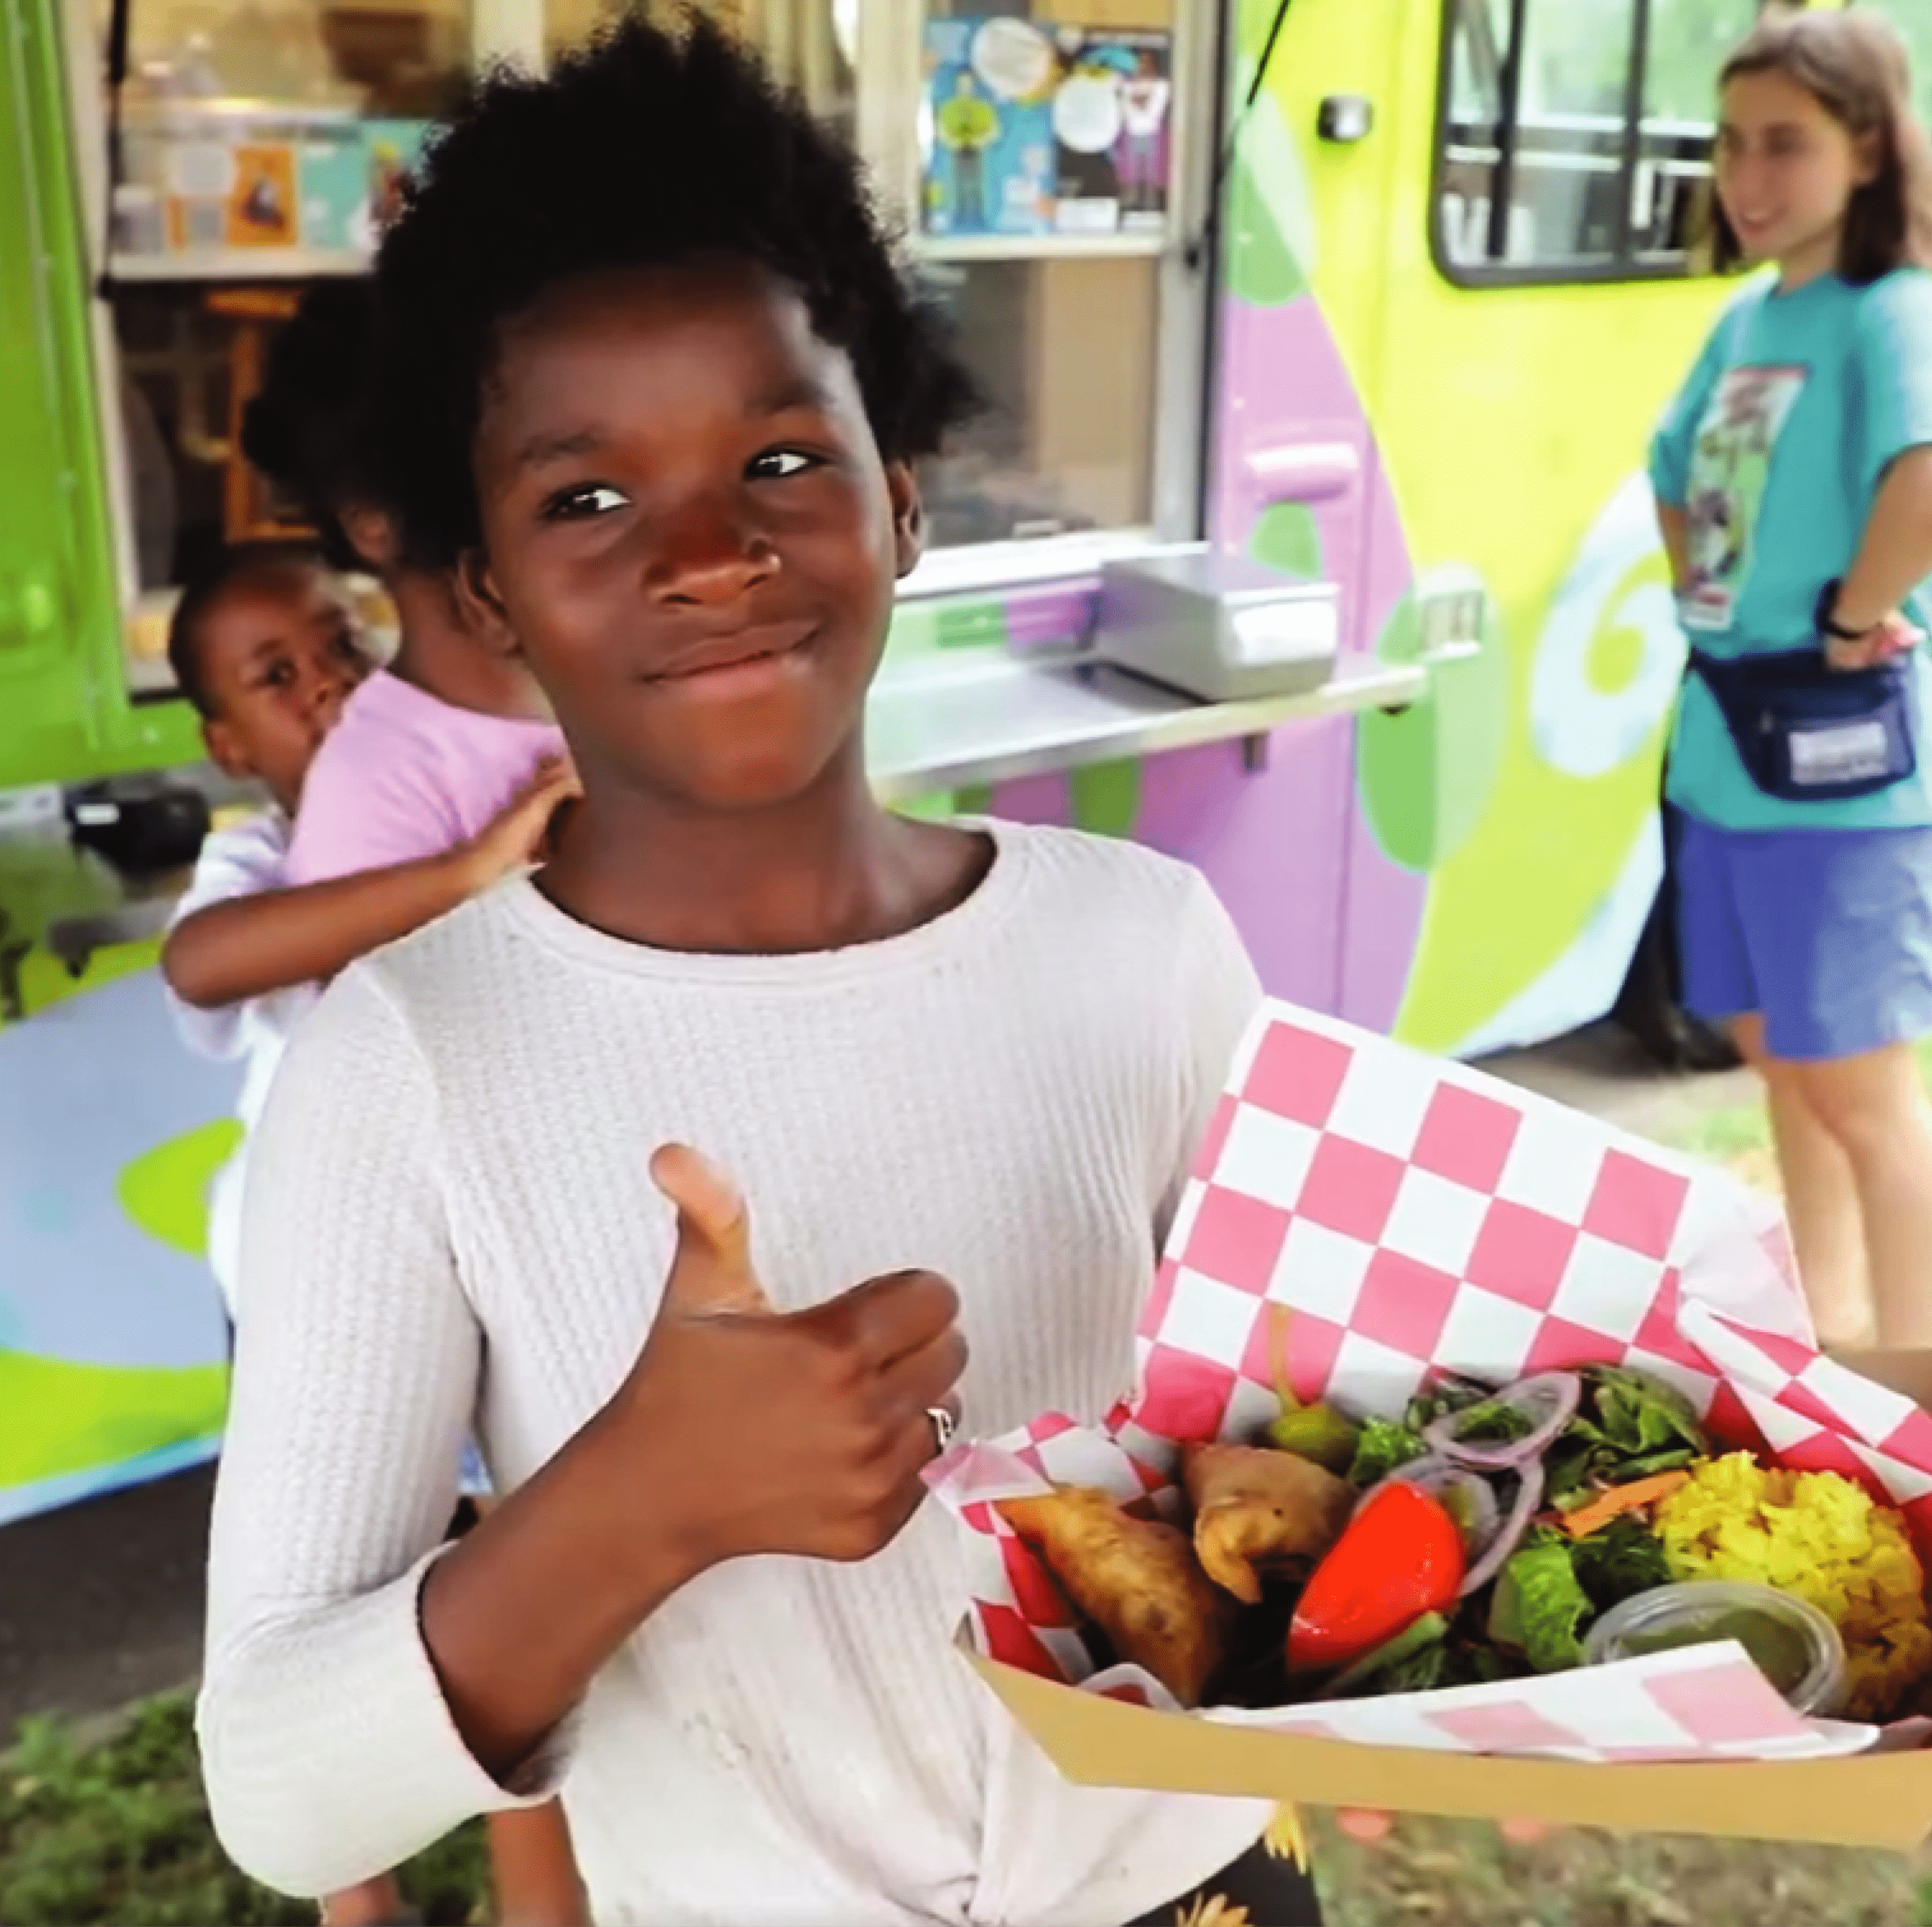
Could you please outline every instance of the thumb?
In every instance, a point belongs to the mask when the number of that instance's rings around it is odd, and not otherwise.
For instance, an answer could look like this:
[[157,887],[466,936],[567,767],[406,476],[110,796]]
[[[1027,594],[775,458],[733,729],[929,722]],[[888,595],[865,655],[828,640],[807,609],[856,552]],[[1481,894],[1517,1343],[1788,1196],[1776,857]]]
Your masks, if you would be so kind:
[[677,1211],[677,1239],[663,1297],[664,1310],[687,1317],[769,1314],[774,1310],[752,1267],[749,1218],[745,1202],[737,1185],[717,1167],[688,1146],[672,1144],[660,1147],[651,1159],[650,1173],[654,1184]]

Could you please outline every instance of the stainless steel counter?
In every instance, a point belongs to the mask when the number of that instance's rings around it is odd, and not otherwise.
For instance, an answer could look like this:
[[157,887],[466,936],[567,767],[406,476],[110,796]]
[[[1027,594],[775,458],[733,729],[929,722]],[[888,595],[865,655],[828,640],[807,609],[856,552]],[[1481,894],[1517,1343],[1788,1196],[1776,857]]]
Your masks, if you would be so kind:
[[[868,706],[869,762],[875,790],[884,801],[898,803],[1049,772],[1227,741],[1243,742],[1251,767],[1260,765],[1271,731],[1300,719],[1405,706],[1426,694],[1432,670],[1464,652],[1450,649],[1420,664],[1367,666],[1299,695],[1207,703],[1097,661],[1078,649],[1019,652],[972,648],[890,666],[873,688]],[[0,1020],[18,1012],[18,967],[29,949],[45,949],[78,976],[96,950],[161,934],[186,881],[184,873],[130,882],[99,859],[72,848],[58,816],[27,827],[0,830]],[[239,800],[239,793],[211,769],[180,773],[205,789],[216,805]]]
[[1258,761],[1269,731],[1297,719],[1407,706],[1427,691],[1428,665],[1375,666],[1301,694],[1218,703],[1202,703],[1072,651],[1028,656],[976,650],[888,670],[873,689],[868,711],[869,761],[876,792],[891,802],[1104,762],[1237,740],[1254,745],[1250,758]]

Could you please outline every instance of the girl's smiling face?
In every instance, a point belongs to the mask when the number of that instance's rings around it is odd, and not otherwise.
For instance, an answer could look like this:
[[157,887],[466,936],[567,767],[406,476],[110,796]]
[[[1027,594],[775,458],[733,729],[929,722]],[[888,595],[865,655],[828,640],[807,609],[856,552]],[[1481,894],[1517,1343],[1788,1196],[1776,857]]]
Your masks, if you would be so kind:
[[752,263],[723,261],[588,277],[555,288],[506,328],[485,395],[473,454],[485,546],[469,569],[477,589],[499,606],[552,703],[592,792],[599,776],[709,810],[755,808],[796,796],[861,747],[864,697],[884,645],[897,580],[918,559],[919,505],[909,469],[881,458],[848,356],[817,336],[798,294]]
[[1870,142],[1860,142],[1806,88],[1781,72],[1737,74],[1724,88],[1714,166],[1716,190],[1746,257],[1754,261],[1779,260],[1791,282],[1822,272],[1835,264],[1851,197],[1876,171]]

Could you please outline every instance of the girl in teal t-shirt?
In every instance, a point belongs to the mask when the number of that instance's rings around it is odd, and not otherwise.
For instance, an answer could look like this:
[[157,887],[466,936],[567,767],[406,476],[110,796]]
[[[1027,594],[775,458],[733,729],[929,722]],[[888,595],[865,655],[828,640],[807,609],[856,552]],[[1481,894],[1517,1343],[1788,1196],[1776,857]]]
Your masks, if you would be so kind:
[[1726,1022],[1765,1082],[1799,1266],[1825,1341],[1932,1345],[1932,1116],[1912,1046],[1932,1029],[1932,752],[1924,636],[1932,607],[1932,173],[1924,135],[1910,115],[1906,54],[1883,19],[1863,10],[1775,17],[1762,23],[1724,66],[1715,168],[1718,263],[1776,264],[1730,304],[1657,433],[1651,468],[1692,660],[1669,754],[1686,1003],[1700,1017]]

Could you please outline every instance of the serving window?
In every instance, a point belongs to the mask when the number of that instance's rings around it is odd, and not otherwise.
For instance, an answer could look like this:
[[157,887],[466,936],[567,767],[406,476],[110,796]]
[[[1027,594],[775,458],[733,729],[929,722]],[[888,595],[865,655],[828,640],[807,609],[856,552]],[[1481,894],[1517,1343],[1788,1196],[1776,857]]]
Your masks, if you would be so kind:
[[[951,315],[988,407],[923,476],[935,556],[912,586],[950,588],[1091,568],[1094,553],[1197,534],[1205,280],[1183,263],[1185,235],[1198,226],[1214,48],[1203,0],[723,0],[721,13],[861,155],[927,290]],[[238,424],[275,330],[315,278],[363,272],[398,180],[473,72],[492,57],[539,64],[593,33],[608,16],[601,0],[127,0],[129,56],[113,179],[106,177],[112,101],[84,101],[83,141],[96,149],[88,195],[106,214],[109,269],[102,338],[135,688],[166,694],[158,651],[172,589],[220,543],[288,530],[288,511],[265,497],[238,451]],[[110,0],[95,0],[94,45],[107,44]]]

